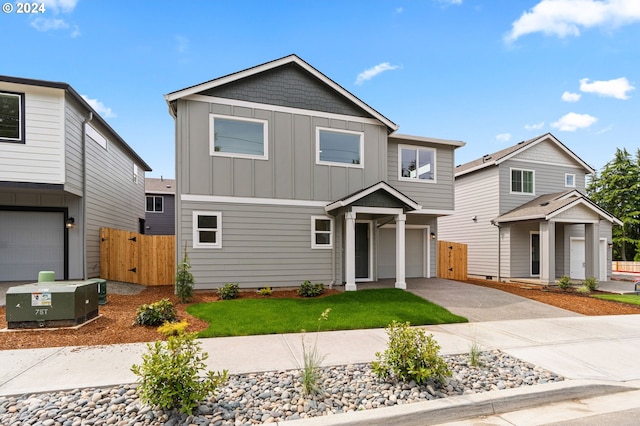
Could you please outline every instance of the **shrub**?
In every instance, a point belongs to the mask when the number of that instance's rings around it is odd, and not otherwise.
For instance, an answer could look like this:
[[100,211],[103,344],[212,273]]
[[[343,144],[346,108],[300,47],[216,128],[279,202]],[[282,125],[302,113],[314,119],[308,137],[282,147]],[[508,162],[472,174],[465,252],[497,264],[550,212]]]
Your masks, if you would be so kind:
[[[307,345],[304,334],[302,338],[302,348],[303,364],[300,368],[300,378],[302,386],[303,394],[308,396],[317,395],[323,392],[320,383],[323,376],[321,368],[321,364],[325,357],[319,351],[317,347],[317,335],[312,347]],[[321,321],[328,321],[328,315],[331,309],[329,308],[323,311],[318,319],[318,327],[317,332],[321,330]]]
[[178,268],[175,281],[176,283],[176,294],[182,303],[186,303],[192,300],[193,298],[194,277],[189,271],[191,267],[187,252],[186,241],[185,243],[184,256],[179,265]]
[[166,322],[162,325],[157,328],[158,332],[168,337],[177,335],[185,333],[186,329],[189,325],[187,321],[184,320],[179,322]]
[[313,284],[307,280],[302,283],[298,289],[298,294],[304,297],[314,297],[318,296],[324,292],[324,283],[315,283]]
[[584,282],[584,286],[588,288],[590,292],[591,291],[595,291],[598,287],[598,283],[595,277],[587,277]]
[[583,285],[577,288],[577,292],[583,294],[587,294],[591,292],[591,290],[585,285]]
[[409,322],[401,323],[394,321],[385,329],[388,336],[388,346],[384,353],[376,352],[377,360],[372,362],[373,372],[379,377],[385,379],[393,379],[403,381],[414,381],[419,384],[424,384],[431,379],[443,382],[445,377],[450,376],[452,373],[447,363],[438,354],[440,347],[431,335],[426,335],[424,329],[410,328]]
[[136,312],[136,318],[135,322],[140,325],[159,326],[167,322],[175,322],[177,319],[177,315],[175,307],[171,301],[167,299],[162,299],[162,300],[149,304],[145,304],[139,307]]
[[270,296],[272,293],[272,288],[270,287],[263,287],[258,290],[258,294],[259,294],[262,296]]
[[218,387],[226,381],[227,371],[215,373],[207,370],[204,362],[208,357],[208,353],[201,353],[200,342],[195,341],[196,333],[181,333],[175,336],[170,336],[166,342],[160,341],[147,344],[147,353],[142,355],[142,365],[132,365],[131,371],[139,377],[136,391],[143,402],[164,410],[169,409],[176,409],[183,413],[191,414],[201,401],[216,391]]
[[559,288],[565,291],[570,287],[571,283],[570,284],[570,279],[569,277],[565,275],[566,276],[561,277],[558,283]]
[[239,292],[239,284],[235,283],[227,283],[222,287],[218,289],[218,293],[222,300],[226,300],[237,299]]
[[480,345],[475,341],[473,341],[470,347],[469,356],[469,362],[471,366],[477,367],[481,367],[485,364],[482,360],[482,351]]

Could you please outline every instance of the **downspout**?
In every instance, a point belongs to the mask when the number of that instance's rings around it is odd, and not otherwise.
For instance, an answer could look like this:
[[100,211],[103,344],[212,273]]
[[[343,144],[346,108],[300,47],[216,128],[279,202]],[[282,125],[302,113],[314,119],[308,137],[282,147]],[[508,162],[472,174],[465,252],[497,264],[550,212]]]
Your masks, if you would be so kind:
[[500,277],[501,271],[501,249],[500,226],[501,225],[497,224],[493,219],[490,224],[498,228],[498,265],[497,278],[497,282],[501,282],[501,275]]
[[93,118],[93,114],[90,110],[88,118],[83,121],[82,148],[82,157],[83,169],[82,180],[83,178],[82,187],[82,230],[82,271],[83,279],[87,280],[87,252],[86,248],[87,232],[86,204],[87,190],[87,160],[86,139],[86,127]]

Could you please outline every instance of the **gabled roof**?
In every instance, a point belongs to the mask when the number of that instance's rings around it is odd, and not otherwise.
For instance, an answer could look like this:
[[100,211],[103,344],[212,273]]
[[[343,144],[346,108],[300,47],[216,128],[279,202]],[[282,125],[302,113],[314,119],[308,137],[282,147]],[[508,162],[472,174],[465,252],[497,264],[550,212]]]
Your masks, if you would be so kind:
[[589,173],[594,173],[595,169],[590,166],[563,144],[551,133],[548,133],[529,140],[521,142],[515,145],[485,156],[470,162],[457,166],[454,173],[456,177],[491,166],[498,165],[527,150],[535,146],[540,143],[548,140],[552,142],[559,148],[575,161]]
[[602,218],[610,222],[622,226],[622,222],[590,200],[588,197],[576,190],[569,190],[562,192],[542,195],[504,214],[493,220],[496,223],[513,222],[529,220],[551,220],[556,216],[578,205],[583,205],[597,214]]
[[77,102],[93,115],[92,119],[97,121],[111,133],[120,144],[122,144],[126,151],[130,153],[143,167],[145,171],[152,171],[151,167],[121,138],[116,131],[111,128],[107,123],[84,99],[76,90],[68,84],[63,82],[55,82],[43,80],[30,79],[24,78],[0,75],[0,81],[17,84],[51,88],[64,90],[67,93]]
[[145,193],[152,194],[175,194],[175,179],[157,178],[145,178]]
[[294,54],[221,77],[206,82],[169,93],[164,96],[172,114],[175,118],[175,107],[171,104],[176,100],[252,76],[288,64],[295,63],[332,89],[387,126],[390,132],[397,130],[399,126],[362,101],[351,93],[322,73]]
[[373,185],[346,196],[326,206],[324,211],[329,212],[338,208],[347,206],[377,191],[383,191],[401,202],[411,209],[414,210],[419,210],[423,207],[413,200],[388,184],[387,182],[382,181]]

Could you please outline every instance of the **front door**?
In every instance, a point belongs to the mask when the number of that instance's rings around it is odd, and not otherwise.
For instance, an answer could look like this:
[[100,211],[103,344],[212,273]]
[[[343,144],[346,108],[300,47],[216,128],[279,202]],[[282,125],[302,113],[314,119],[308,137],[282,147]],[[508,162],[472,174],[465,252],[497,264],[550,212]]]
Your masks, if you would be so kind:
[[540,237],[539,233],[531,233],[531,276],[540,276]]
[[366,281],[371,279],[370,272],[370,239],[371,222],[356,222],[355,227],[355,270],[356,280]]

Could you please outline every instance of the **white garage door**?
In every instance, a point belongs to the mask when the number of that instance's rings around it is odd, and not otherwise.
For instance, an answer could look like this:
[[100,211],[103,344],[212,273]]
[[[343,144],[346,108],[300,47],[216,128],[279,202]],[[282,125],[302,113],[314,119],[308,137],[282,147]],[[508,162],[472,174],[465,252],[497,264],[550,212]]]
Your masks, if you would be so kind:
[[64,279],[64,214],[60,212],[0,211],[0,281],[37,281],[39,271],[55,271],[56,279]]
[[[407,229],[405,236],[405,264],[406,278],[424,277],[426,268],[427,256],[423,229]],[[378,278],[395,278],[396,274],[395,247],[395,228],[381,228],[379,232],[378,261]]]

